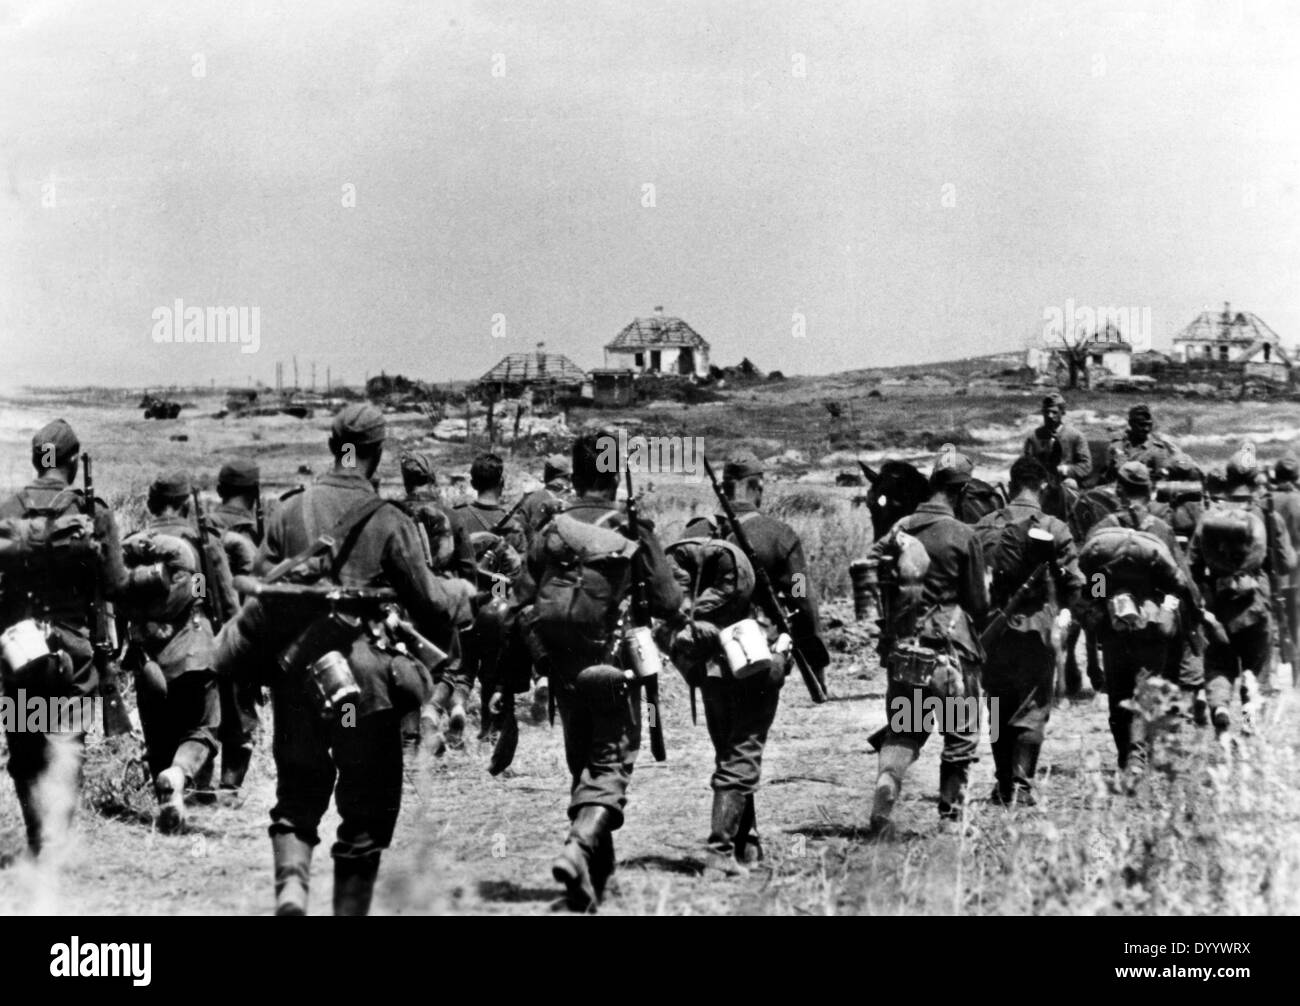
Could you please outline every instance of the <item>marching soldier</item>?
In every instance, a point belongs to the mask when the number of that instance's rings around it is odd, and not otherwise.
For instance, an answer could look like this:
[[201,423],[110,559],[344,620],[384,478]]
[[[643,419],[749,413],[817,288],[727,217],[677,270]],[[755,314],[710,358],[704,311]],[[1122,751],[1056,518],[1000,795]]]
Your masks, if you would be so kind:
[[[1101,520],[1091,530],[1081,552],[1080,564],[1090,583],[1079,603],[1084,619],[1095,627],[1102,649],[1109,706],[1109,723],[1116,746],[1118,768],[1132,778],[1144,772],[1148,753],[1146,723],[1129,709],[1130,701],[1150,677],[1166,674],[1172,638],[1193,631],[1201,601],[1171,527],[1150,512],[1152,484],[1150,471],[1139,461],[1126,461],[1119,468],[1116,489],[1122,508]],[[1094,588],[1101,584],[1103,597]]]
[[[629,541],[619,529],[625,519],[615,505],[620,472],[601,470],[605,435],[581,436],[573,446],[573,480],[576,497],[547,533],[536,541],[528,557],[531,575],[523,601],[534,601],[529,618],[530,651],[543,663],[561,716],[566,758],[572,777],[568,815],[572,823],[563,849],[552,865],[553,877],[565,887],[567,907],[576,912],[593,911],[603,896],[615,867],[613,834],[623,823],[627,792],[640,743],[640,693],[616,664],[623,656],[617,623],[633,577],[643,582],[651,616],[677,618],[683,599],[655,533],[641,523],[637,542]],[[581,562],[583,575],[574,579],[574,564]]]
[[[399,464],[405,491],[402,506],[415,522],[421,539],[422,552],[435,576],[460,578],[473,582],[478,578],[473,547],[456,511],[443,504],[437,490],[434,458],[430,453],[407,450],[400,455]],[[445,750],[441,721],[453,712],[452,692],[454,679],[459,674],[460,657],[458,637],[451,664],[435,680],[433,696],[423,711],[412,711],[403,721],[404,749],[412,756],[420,747],[422,732],[427,734],[432,752],[440,756]],[[457,719],[463,731],[464,708],[462,703]]]
[[[1274,467],[1274,509],[1287,531],[1293,549],[1300,555],[1300,461],[1290,454],[1277,461]],[[1286,601],[1294,640],[1293,649],[1300,648],[1300,563],[1286,581],[1288,594]]]
[[[707,725],[715,751],[715,769],[711,781],[714,797],[706,860],[706,876],[714,878],[743,875],[764,856],[756,821],[755,796],[760,784],[763,752],[789,666],[786,656],[774,654],[772,671],[738,681],[715,666],[717,673],[706,676],[701,684]],[[795,641],[818,674],[829,664],[829,656],[820,637],[819,607],[812,589],[802,545],[797,533],[786,523],[760,511],[764,490],[762,462],[751,451],[739,451],[728,457],[723,467],[722,488],[744,528],[745,536],[773,586],[793,613],[792,626],[799,638]],[[735,543],[725,516],[719,515],[715,524],[702,518],[686,526],[685,537],[717,536]],[[722,626],[702,615],[696,620],[693,631],[700,641],[715,640]],[[774,614],[762,607],[770,602],[765,597],[756,604],[772,642],[777,638]]]
[[[1070,530],[1064,522],[1043,512],[1041,498],[1050,474],[1032,457],[1022,457],[1013,464],[1010,474],[1011,503],[1005,508],[982,519],[974,530],[984,544],[985,563],[993,574],[992,602],[1009,616],[1006,629],[987,649],[983,680],[988,697],[996,701],[997,726],[991,732],[996,779],[993,802],[1034,806],[1033,780],[1053,702],[1060,634],[1069,624],[1069,611],[1083,583]],[[1051,536],[1050,567],[1045,575],[1032,567],[1030,528]],[[1007,605],[1031,575],[1041,578],[1012,612]]]
[[[221,504],[204,515],[219,534],[232,577],[252,574],[262,537],[259,467],[254,461],[235,459],[223,465],[218,474],[216,487]],[[258,707],[262,700],[261,689],[239,685],[228,676],[218,679],[221,713],[218,738],[222,765],[217,799],[230,806],[236,803],[250,763],[260,722]],[[201,791],[207,789],[215,758],[194,785]]]
[[1172,466],[1179,463],[1191,464],[1190,460],[1172,440],[1154,432],[1154,424],[1150,408],[1145,404],[1133,405],[1128,414],[1128,428],[1125,433],[1113,439],[1108,448],[1108,456],[1106,460],[1105,481],[1109,482],[1117,480],[1120,467],[1127,461],[1140,462],[1147,468],[1150,480],[1154,482],[1164,478]]
[[[255,598],[222,630],[219,663],[222,672],[270,677],[274,716],[273,751],[277,769],[277,797],[269,828],[274,856],[277,915],[305,915],[312,849],[319,841],[318,826],[333,793],[341,819],[333,849],[335,915],[367,915],[382,854],[391,841],[402,794],[402,716],[428,699],[432,686],[426,667],[391,649],[368,617],[358,630],[334,617],[292,609],[286,613],[270,612]],[[417,628],[445,650],[455,627],[467,618],[468,592],[458,581],[435,578],[425,563],[415,524],[396,506],[379,499],[371,481],[380,463],[385,435],[384,415],[371,404],[347,405],[333,420],[329,444],[335,466],[312,486],[287,498],[269,521],[258,559],[258,570],[267,577],[298,571],[349,587],[392,587]],[[303,644],[323,621],[346,637],[333,640],[336,657],[340,647],[360,695],[325,717],[311,685],[323,657],[308,668],[279,669],[278,659]]]
[[[46,549],[6,565],[0,587],[0,625],[10,631],[29,621],[52,653],[35,663],[14,668],[7,659],[0,663],[4,691],[12,696],[22,687],[28,695],[49,701],[63,698],[90,699],[100,688],[92,643],[96,581],[109,598],[120,591],[126,576],[115,517],[101,499],[95,507],[92,548],[83,551]],[[48,716],[45,731],[6,731],[9,775],[12,779],[24,821],[29,850],[33,856],[61,844],[71,824],[78,801],[86,725],[56,722]],[[42,427],[32,438],[31,461],[38,477],[0,506],[0,521],[60,523],[85,512],[88,502],[83,491],[72,487],[80,460],[80,443],[71,426],[60,418]]]
[[222,591],[234,605],[229,569],[224,562],[212,571],[217,582],[206,582],[205,571],[209,569],[190,514],[191,480],[184,470],[161,474],[150,486],[147,501],[150,517],[145,528],[124,540],[123,554],[130,573],[121,606],[130,623],[130,646],[126,663],[135,671],[139,712],[145,736],[147,762],[154,777],[159,807],[159,830],[178,831],[185,822],[184,794],[215,755],[222,710],[215,669],[214,630],[202,598]]
[[[897,596],[886,605],[887,614],[881,640],[882,661],[890,668],[886,703],[891,714],[879,750],[879,769],[871,813],[872,833],[887,833],[905,774],[928,738],[928,730],[915,730],[916,717],[893,715],[914,701],[920,688],[904,659],[909,652],[933,668],[934,677],[926,676],[931,690],[946,697],[963,696],[975,701],[954,704],[955,716],[944,716],[938,811],[944,822],[958,820],[963,806],[970,762],[976,761],[979,732],[977,712],[972,708],[980,695],[980,666],[984,657],[976,631],[988,615],[989,604],[982,553],[973,528],[954,517],[954,508],[974,465],[950,445],[944,445],[929,479],[932,496],[913,514],[903,518],[872,547],[867,561],[877,569],[882,561],[895,559],[900,569]],[[903,566],[916,569],[920,582],[914,582]],[[919,548],[924,555],[907,556],[902,553]],[[909,603],[901,603],[906,590]]]
[[1234,685],[1241,691],[1243,731],[1249,732],[1253,727],[1257,680],[1266,675],[1271,658],[1274,627],[1269,572],[1287,584],[1296,565],[1296,555],[1286,528],[1277,512],[1270,513],[1258,502],[1256,477],[1258,470],[1252,446],[1236,453],[1227,466],[1226,498],[1204,512],[1189,547],[1189,563],[1208,605],[1205,617],[1209,639],[1205,655],[1205,673],[1211,720],[1221,739],[1232,725],[1229,711]]
[[568,458],[560,453],[545,458],[543,474],[543,486],[527,495],[522,502],[519,512],[530,547],[537,533],[552,516],[564,508],[572,497],[571,464]]
[[451,744],[459,744],[464,726],[464,708],[476,679],[480,683],[481,703],[479,740],[488,740],[501,718],[492,711],[492,699],[502,681],[503,671],[498,665],[506,649],[506,637],[509,627],[505,602],[509,587],[522,573],[527,549],[527,536],[523,526],[502,504],[505,483],[503,460],[495,454],[486,453],[478,456],[470,468],[470,484],[476,495],[476,500],[458,505],[455,510],[472,544],[477,564],[476,579],[481,590],[490,593],[497,603],[488,602],[479,606],[473,627],[461,633],[462,660],[460,669],[450,676],[453,691],[449,730]]

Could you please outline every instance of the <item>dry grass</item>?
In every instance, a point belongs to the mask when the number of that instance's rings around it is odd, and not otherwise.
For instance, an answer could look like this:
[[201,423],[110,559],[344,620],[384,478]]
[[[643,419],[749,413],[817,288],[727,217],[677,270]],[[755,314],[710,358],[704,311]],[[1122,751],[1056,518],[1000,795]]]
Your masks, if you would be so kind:
[[[939,743],[931,740],[909,774],[896,816],[899,837],[882,843],[864,836],[875,767],[865,736],[884,720],[884,679],[845,601],[847,563],[865,550],[871,529],[865,511],[850,507],[851,491],[773,481],[766,507],[790,522],[802,537],[830,631],[832,702],[814,708],[796,677],[789,680],[767,749],[758,811],[769,860],[744,883],[709,883],[700,874],[709,811],[712,753],[703,724],[692,726],[685,686],[674,675],[663,683],[669,761],[659,766],[643,752],[635,773],[625,828],[617,834],[621,892],[606,907],[613,914],[1293,914],[1300,910],[1300,713],[1291,692],[1274,702],[1261,732],[1225,754],[1205,731],[1186,727],[1161,736],[1155,768],[1132,797],[1111,792],[1113,757],[1103,700],[1061,707],[1053,715],[1043,756],[1040,809],[1004,811],[985,802],[993,774],[986,742],[973,773],[967,827],[958,835],[940,833],[935,808]],[[244,807],[196,811],[189,834],[162,837],[147,820],[149,788],[127,770],[136,749],[94,736],[77,836],[58,883],[18,863],[0,869],[0,915],[36,910],[83,914],[267,914],[271,906],[270,858],[265,828],[276,795],[268,741],[256,753]],[[567,775],[558,730],[525,723],[517,762],[506,777],[493,780],[486,772],[487,751],[477,746],[410,766],[398,834],[384,864],[375,909],[381,913],[546,913],[556,893],[548,865],[564,836]],[[322,465],[325,421],[214,421],[188,410],[175,423],[143,423],[135,412],[86,396],[83,404],[62,408],[96,452],[102,491],[129,521],[155,468],[180,463],[211,473],[226,453],[255,451],[269,477],[295,482],[298,463]],[[1005,452],[1032,418],[1033,400],[866,402],[878,429],[930,424],[935,430],[1006,428],[980,448]],[[757,392],[740,417],[704,406],[687,410],[752,444],[778,440],[789,430],[814,447],[824,414],[814,389]],[[1158,403],[1157,415],[1174,436],[1230,435],[1300,423],[1290,405]],[[678,536],[690,517],[715,509],[706,485],[658,477],[645,506],[666,541]],[[33,417],[0,430],[0,483],[22,484]],[[23,848],[22,825],[10,784],[0,781],[0,866]],[[331,889],[326,849],[338,820],[332,809],[323,821],[312,896],[313,911],[327,910]],[[1086,417],[1089,433],[1121,420],[1130,399],[1114,396]],[[398,440],[417,441],[423,429],[415,419],[395,424]],[[443,447],[448,464],[464,464],[467,450]],[[512,479],[530,466],[510,464]]]

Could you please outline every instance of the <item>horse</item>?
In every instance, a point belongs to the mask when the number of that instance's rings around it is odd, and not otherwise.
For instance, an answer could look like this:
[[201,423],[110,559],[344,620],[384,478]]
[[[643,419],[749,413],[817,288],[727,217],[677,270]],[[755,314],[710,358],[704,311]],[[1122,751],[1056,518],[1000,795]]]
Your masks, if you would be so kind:
[[[863,462],[858,462],[871,487],[868,504],[873,524],[873,537],[878,540],[900,519],[913,513],[931,494],[928,480],[914,465],[902,460],[886,460],[876,472]],[[964,486],[955,510],[955,516],[964,523],[973,525],[985,515],[1006,505],[1007,499],[1002,488],[972,477]]]

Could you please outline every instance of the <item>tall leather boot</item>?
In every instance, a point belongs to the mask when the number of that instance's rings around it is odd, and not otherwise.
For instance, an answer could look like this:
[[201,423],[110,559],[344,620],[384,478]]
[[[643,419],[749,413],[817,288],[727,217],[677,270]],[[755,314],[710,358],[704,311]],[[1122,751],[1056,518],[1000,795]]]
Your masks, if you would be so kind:
[[607,894],[618,894],[618,885],[614,878],[616,861],[613,837],[609,832],[602,834],[591,858],[589,869],[592,883],[598,902],[603,903]]
[[1012,738],[1005,736],[1006,728],[999,732],[998,740],[991,744],[995,769],[995,784],[991,797],[993,803],[1003,806],[1010,804],[1013,795],[1014,757],[1014,742]]
[[334,881],[333,907],[335,916],[365,916],[369,914],[381,856],[376,853],[362,857],[335,857],[334,862]]
[[1033,783],[1042,742],[1030,739],[1020,738],[1016,741],[1014,758],[1012,766],[1013,801],[1020,806],[1031,807],[1036,806],[1036,798]]
[[946,820],[958,820],[965,801],[965,792],[968,774],[968,763],[953,763],[940,761],[940,789],[938,806],[940,817]]
[[608,808],[594,805],[583,805],[577,809],[565,844],[559,856],[552,862],[552,876],[565,887],[567,907],[572,911],[580,913],[594,912],[599,900],[591,875],[591,864],[593,856],[604,835],[612,831],[612,814]]
[[39,856],[43,847],[43,824],[34,795],[34,782],[29,779],[20,779],[15,777],[14,781],[16,793],[24,821],[28,847],[32,856]]
[[764,854],[756,823],[756,812],[754,794],[746,795],[745,808],[737,835],[735,853],[737,861],[747,866],[753,866],[763,861]]
[[731,877],[748,876],[748,869],[738,861],[736,841],[746,809],[745,794],[735,789],[714,790],[711,830],[708,839],[704,873],[705,879],[715,881]]
[[309,887],[312,846],[292,833],[277,833],[272,836],[276,906],[275,915],[280,916],[305,916]]

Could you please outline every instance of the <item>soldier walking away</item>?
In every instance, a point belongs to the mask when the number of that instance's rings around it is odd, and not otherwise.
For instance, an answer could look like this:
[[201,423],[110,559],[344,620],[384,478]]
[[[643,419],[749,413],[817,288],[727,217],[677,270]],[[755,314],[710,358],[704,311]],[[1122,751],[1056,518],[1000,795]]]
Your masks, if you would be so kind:
[[[381,412],[367,403],[347,406],[333,420],[329,443],[335,466],[312,486],[286,499],[269,521],[258,561],[263,596],[250,598],[219,636],[219,670],[270,681],[274,714],[273,750],[277,771],[277,791],[269,828],[275,864],[276,914],[300,915],[306,912],[311,853],[319,841],[318,826],[333,793],[341,820],[333,846],[335,915],[368,915],[382,853],[391,842],[403,792],[401,718],[427,701],[432,685],[428,669],[394,644],[385,631],[386,613],[374,610],[376,592],[391,590],[418,630],[445,651],[454,627],[467,618],[468,592],[459,581],[435,578],[423,559],[417,528],[399,507],[379,498],[371,482],[381,459],[386,426]],[[323,612],[315,602],[275,598],[274,589],[282,580],[296,589],[340,598]]]
[[1258,468],[1252,446],[1237,453],[1228,464],[1225,498],[1214,502],[1203,514],[1190,544],[1189,564],[1205,598],[1208,639],[1205,656],[1205,673],[1211,720],[1220,739],[1224,741],[1231,724],[1230,709],[1233,687],[1237,686],[1241,692],[1243,733],[1253,730],[1258,680],[1266,673],[1271,656],[1274,627],[1270,575],[1288,583],[1297,559],[1284,523],[1276,512],[1267,512],[1256,496]]
[[1154,432],[1154,423],[1151,410],[1146,404],[1137,404],[1130,409],[1128,415],[1128,429],[1109,443],[1105,469],[1105,481],[1110,482],[1117,480],[1120,467],[1127,461],[1141,462],[1146,468],[1153,483],[1166,478],[1171,468],[1181,464],[1189,465],[1193,464],[1183,451],[1169,438]]
[[480,685],[480,740],[488,740],[498,719],[491,706],[499,687],[504,670],[499,666],[503,654],[515,652],[506,645],[510,623],[506,615],[508,588],[522,574],[528,538],[517,516],[501,504],[505,486],[504,463],[498,455],[487,453],[479,455],[470,467],[470,483],[478,498],[455,508],[474,549],[479,589],[489,594],[477,610],[474,625],[461,634],[462,667],[453,677],[452,711],[449,720],[449,742],[458,743],[465,719],[464,708],[476,679]]
[[1050,476],[1038,461],[1024,456],[1013,464],[1010,474],[1011,502],[1007,507],[982,519],[975,527],[991,577],[991,603],[1007,616],[1006,628],[987,644],[983,683],[996,724],[990,729],[996,778],[992,799],[996,803],[1034,806],[1033,781],[1055,694],[1058,664],[1063,658],[1061,639],[1083,582],[1070,529],[1064,522],[1043,512],[1040,500]]
[[[101,499],[94,507],[93,522],[87,513],[92,505],[83,491],[72,487],[80,460],[80,443],[71,426],[60,418],[42,427],[32,438],[31,459],[37,478],[0,505],[0,624],[3,628],[4,657],[0,669],[4,693],[15,696],[20,687],[28,696],[47,700],[90,700],[102,687],[94,643],[113,649],[110,640],[95,640],[96,622],[112,624],[95,605],[119,592],[126,577],[116,521]],[[69,723],[48,715],[44,731],[6,731],[8,765],[25,825],[28,848],[33,857],[63,845],[78,802],[86,724]],[[102,673],[113,673],[104,661]]]
[[146,743],[146,758],[159,800],[159,829],[168,832],[178,831],[185,823],[184,793],[214,757],[221,718],[221,706],[216,674],[213,621],[204,598],[222,595],[232,611],[235,603],[230,573],[220,547],[206,557],[190,515],[191,478],[185,471],[172,471],[155,478],[146,498],[150,517],[144,529],[125,538],[122,548],[128,574],[120,611],[130,624],[126,665],[135,672],[138,706]]
[[989,603],[982,552],[972,527],[956,519],[953,509],[970,477],[971,461],[946,444],[928,478],[932,495],[914,514],[903,518],[871,548],[867,562],[885,584],[880,649],[883,664],[888,668],[887,707],[890,717],[879,748],[879,768],[871,813],[871,831],[878,836],[891,830],[891,818],[906,773],[928,738],[928,729],[916,730],[913,715],[895,716],[896,710],[911,708],[920,693],[938,698],[967,700],[948,704],[953,715],[944,715],[938,811],[943,822],[958,821],[963,807],[970,763],[977,760],[980,669],[984,655],[976,632],[987,616]]
[[[399,464],[405,491],[401,506],[415,522],[419,534],[422,553],[435,577],[460,578],[472,583],[477,580],[477,568],[472,544],[460,518],[454,509],[444,505],[436,488],[435,460],[431,453],[406,450],[400,455]],[[434,756],[442,756],[446,748],[444,729],[452,708],[453,685],[461,673],[462,655],[458,630],[455,637],[451,658],[434,682],[433,696],[423,709],[408,714],[403,721],[403,743],[407,758],[415,755],[423,741]],[[463,699],[458,721],[463,732],[464,711]]]
[[1170,526],[1150,513],[1151,474],[1143,463],[1129,460],[1119,467],[1117,486],[1122,508],[1093,525],[1080,551],[1079,565],[1088,582],[1078,602],[1080,620],[1094,628],[1101,642],[1109,703],[1109,725],[1116,745],[1118,766],[1130,788],[1145,769],[1149,743],[1147,720],[1132,713],[1130,700],[1144,691],[1147,681],[1161,676],[1167,667],[1170,642],[1177,634],[1190,632],[1201,603]]
[[[788,651],[773,654],[769,671],[737,679],[723,660],[718,659],[717,630],[750,615],[723,610],[710,619],[707,604],[702,612],[697,599],[694,633],[703,642],[713,639],[715,652],[701,683],[707,725],[715,753],[715,769],[711,781],[714,794],[710,832],[707,844],[706,877],[740,876],[764,857],[756,822],[755,795],[760,784],[763,750],[778,706],[781,689],[790,666]],[[760,511],[764,491],[762,463],[751,451],[733,453],[724,464],[722,486],[755,557],[792,615],[795,642],[819,676],[830,660],[821,638],[819,612],[800,538],[788,524]],[[701,518],[685,528],[687,538],[714,535],[734,545],[735,538],[725,515],[718,515],[712,523]],[[755,597],[756,611],[771,648],[780,635],[769,598]],[[752,586],[754,570],[748,572]]]
[[519,511],[529,547],[543,526],[556,514],[564,509],[573,496],[571,479],[572,471],[570,459],[561,454],[555,454],[546,458],[543,469],[543,485],[525,496]]
[[[260,492],[260,471],[255,461],[234,459],[221,466],[216,485],[221,504],[204,515],[222,544],[232,577],[252,574],[264,530]],[[221,772],[217,799],[226,806],[238,805],[240,792],[250,764],[260,725],[259,708],[262,701],[262,688],[240,685],[228,676],[218,680],[221,713],[218,737],[221,760]],[[195,782],[195,789],[202,795],[209,787],[214,758]]]
[[[1293,548],[1300,557],[1300,460],[1289,454],[1275,463],[1273,497],[1275,511],[1286,529]],[[1289,624],[1291,635],[1291,652],[1293,656],[1300,650],[1300,562],[1286,580],[1285,610],[1289,615]],[[1293,662],[1293,676],[1300,670]]]
[[624,669],[623,627],[634,578],[640,579],[651,616],[667,619],[679,618],[682,597],[657,538],[645,522],[639,522],[635,542],[622,533],[625,517],[615,506],[620,471],[602,471],[612,434],[589,434],[579,438],[573,448],[574,502],[544,528],[527,557],[531,574],[522,601],[534,603],[528,618],[529,650],[545,668],[561,717],[567,763],[571,773],[570,828],[564,847],[551,866],[554,878],[564,886],[566,907],[575,912],[593,912],[606,891],[615,867],[613,833],[623,824],[628,788],[641,740],[640,692]]
[[1093,462],[1088,441],[1078,429],[1065,423],[1066,402],[1060,391],[1051,391],[1042,400],[1042,424],[1027,437],[1022,447],[1022,456],[1036,461],[1047,473],[1047,486],[1043,493],[1042,505],[1045,512],[1060,519],[1067,519],[1069,499],[1088,478],[1092,472]]

